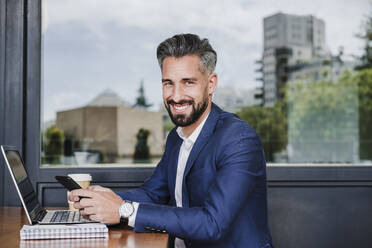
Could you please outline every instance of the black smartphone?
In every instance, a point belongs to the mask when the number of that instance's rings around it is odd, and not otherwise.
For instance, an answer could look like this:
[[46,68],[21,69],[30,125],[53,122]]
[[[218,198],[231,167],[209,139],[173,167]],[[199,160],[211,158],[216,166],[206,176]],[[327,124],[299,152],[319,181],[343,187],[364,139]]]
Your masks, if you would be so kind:
[[77,189],[81,189],[81,186],[75,181],[70,177],[68,176],[55,176],[55,179],[60,183],[67,189],[70,191]]

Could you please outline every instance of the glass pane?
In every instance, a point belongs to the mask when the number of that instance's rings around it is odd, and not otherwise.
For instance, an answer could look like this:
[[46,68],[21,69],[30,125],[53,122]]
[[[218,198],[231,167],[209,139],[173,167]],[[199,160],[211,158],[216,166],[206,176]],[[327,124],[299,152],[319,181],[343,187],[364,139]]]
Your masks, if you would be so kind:
[[219,79],[218,87],[214,95],[214,102],[225,110],[237,114],[254,128],[261,138],[267,161],[271,163],[315,164],[372,164],[372,64],[371,5],[366,1],[349,2],[315,0],[311,2],[275,1],[188,1],[180,2],[168,0],[155,1],[105,0],[44,0],[42,17],[43,99],[41,166],[155,166],[162,155],[167,134],[174,127],[163,106],[161,92],[161,74],[156,57],[156,48],[159,43],[177,33],[196,33],[202,38],[208,38],[218,55],[217,72]]

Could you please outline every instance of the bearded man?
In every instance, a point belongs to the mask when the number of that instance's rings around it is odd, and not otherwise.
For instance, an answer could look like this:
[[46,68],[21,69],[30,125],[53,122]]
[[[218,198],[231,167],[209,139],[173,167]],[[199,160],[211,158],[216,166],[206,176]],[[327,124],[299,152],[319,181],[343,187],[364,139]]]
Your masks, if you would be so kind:
[[267,208],[266,164],[263,149],[258,136],[254,130],[237,116],[222,110],[212,102],[212,95],[216,88],[218,79],[215,70],[217,55],[207,39],[201,39],[195,34],[178,34],[164,41],[157,47],[157,56],[162,74],[162,87],[163,101],[171,119],[176,126],[168,135],[164,154],[151,177],[140,187],[133,190],[115,193],[109,189],[98,186],[92,186],[86,190],[75,190],[70,194],[69,199],[75,201],[74,206],[91,219],[108,224],[115,224],[124,219],[137,232],[145,232],[155,230],[168,232],[171,238],[170,246],[179,247],[221,247],[264,248],[273,247],[268,225]]

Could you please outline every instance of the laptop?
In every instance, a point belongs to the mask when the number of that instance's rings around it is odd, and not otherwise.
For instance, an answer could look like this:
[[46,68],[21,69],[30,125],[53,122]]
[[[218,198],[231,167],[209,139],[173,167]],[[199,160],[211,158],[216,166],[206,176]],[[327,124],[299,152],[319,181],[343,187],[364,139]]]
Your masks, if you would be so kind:
[[65,224],[88,223],[93,223],[98,221],[92,221],[83,217],[78,211],[68,210],[43,210],[38,200],[30,180],[25,169],[23,160],[18,151],[15,147],[7,146],[1,146],[1,150],[10,173],[25,211],[30,224]]

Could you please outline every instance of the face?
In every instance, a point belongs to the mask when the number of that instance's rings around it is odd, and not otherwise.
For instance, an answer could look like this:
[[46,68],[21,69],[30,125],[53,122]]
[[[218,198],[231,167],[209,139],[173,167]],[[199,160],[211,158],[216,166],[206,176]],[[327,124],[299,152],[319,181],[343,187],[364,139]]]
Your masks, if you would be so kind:
[[199,68],[200,58],[194,55],[189,55],[178,58],[172,57],[164,58],[162,72],[162,82],[163,100],[166,108],[171,118],[175,125],[183,127],[187,127],[197,122],[204,113],[206,109],[210,107],[212,94],[216,86],[217,80],[216,74],[207,75],[206,73],[202,73]]

